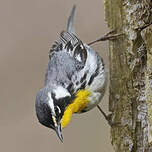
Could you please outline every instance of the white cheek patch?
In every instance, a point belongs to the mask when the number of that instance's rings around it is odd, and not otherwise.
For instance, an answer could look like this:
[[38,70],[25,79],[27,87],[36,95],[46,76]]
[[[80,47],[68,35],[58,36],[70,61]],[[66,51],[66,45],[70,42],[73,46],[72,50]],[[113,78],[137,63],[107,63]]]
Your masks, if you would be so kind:
[[49,91],[48,93],[49,101],[48,102],[51,109],[53,115],[57,115],[55,114],[54,103],[52,97]]
[[55,96],[55,98],[58,99],[63,98],[69,96],[71,96],[69,92],[64,88],[60,86],[59,86],[54,90]]

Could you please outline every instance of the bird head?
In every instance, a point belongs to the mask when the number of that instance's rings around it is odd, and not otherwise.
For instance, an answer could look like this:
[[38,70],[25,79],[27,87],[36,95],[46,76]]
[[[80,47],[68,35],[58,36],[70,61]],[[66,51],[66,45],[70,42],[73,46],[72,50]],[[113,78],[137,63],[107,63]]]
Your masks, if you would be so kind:
[[54,130],[61,141],[63,142],[62,130],[62,126],[61,124],[62,118],[64,114],[64,112],[66,108],[70,102],[71,96],[69,92],[64,88],[60,86],[53,89],[51,90],[44,88],[39,91],[36,98],[36,105],[35,105],[37,117],[40,123],[45,126]]

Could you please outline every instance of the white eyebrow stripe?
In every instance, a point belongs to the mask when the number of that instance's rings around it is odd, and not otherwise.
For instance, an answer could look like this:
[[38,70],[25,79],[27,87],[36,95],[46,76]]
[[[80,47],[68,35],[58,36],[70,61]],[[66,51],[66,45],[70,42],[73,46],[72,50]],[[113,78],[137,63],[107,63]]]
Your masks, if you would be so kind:
[[48,102],[51,109],[53,115],[57,115],[55,114],[54,103],[50,92],[48,92],[49,101]]
[[55,94],[55,98],[58,99],[68,96],[71,96],[69,92],[64,88],[60,86],[57,87],[57,88],[53,90]]

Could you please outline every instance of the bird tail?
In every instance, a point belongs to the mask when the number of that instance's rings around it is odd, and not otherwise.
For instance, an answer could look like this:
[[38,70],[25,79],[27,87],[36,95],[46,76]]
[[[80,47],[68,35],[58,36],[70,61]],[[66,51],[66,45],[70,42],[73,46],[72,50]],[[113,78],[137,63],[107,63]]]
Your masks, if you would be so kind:
[[74,5],[70,14],[69,18],[68,18],[67,31],[71,33],[75,34],[75,30],[73,26],[74,18],[75,11],[76,5]]

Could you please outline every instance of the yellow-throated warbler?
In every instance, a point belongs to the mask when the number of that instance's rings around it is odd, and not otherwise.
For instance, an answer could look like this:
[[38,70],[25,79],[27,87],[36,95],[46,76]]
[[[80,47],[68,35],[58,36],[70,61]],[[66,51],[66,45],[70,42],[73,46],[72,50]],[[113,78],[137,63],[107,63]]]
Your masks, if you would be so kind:
[[45,77],[45,85],[38,93],[36,99],[36,112],[39,122],[43,125],[50,128],[54,129],[62,142],[63,140],[61,131],[69,122],[73,113],[82,113],[90,110],[98,105],[102,98],[105,92],[107,78],[104,66],[104,62],[97,52],[96,52],[88,45],[93,43],[98,41],[98,40],[88,44],[83,43],[75,34],[73,26],[73,21],[75,9],[75,5],[72,10],[71,14],[68,20],[68,25],[66,31],[61,32],[59,40],[55,42],[50,51],[49,56],[50,60],[49,61],[48,66]]

